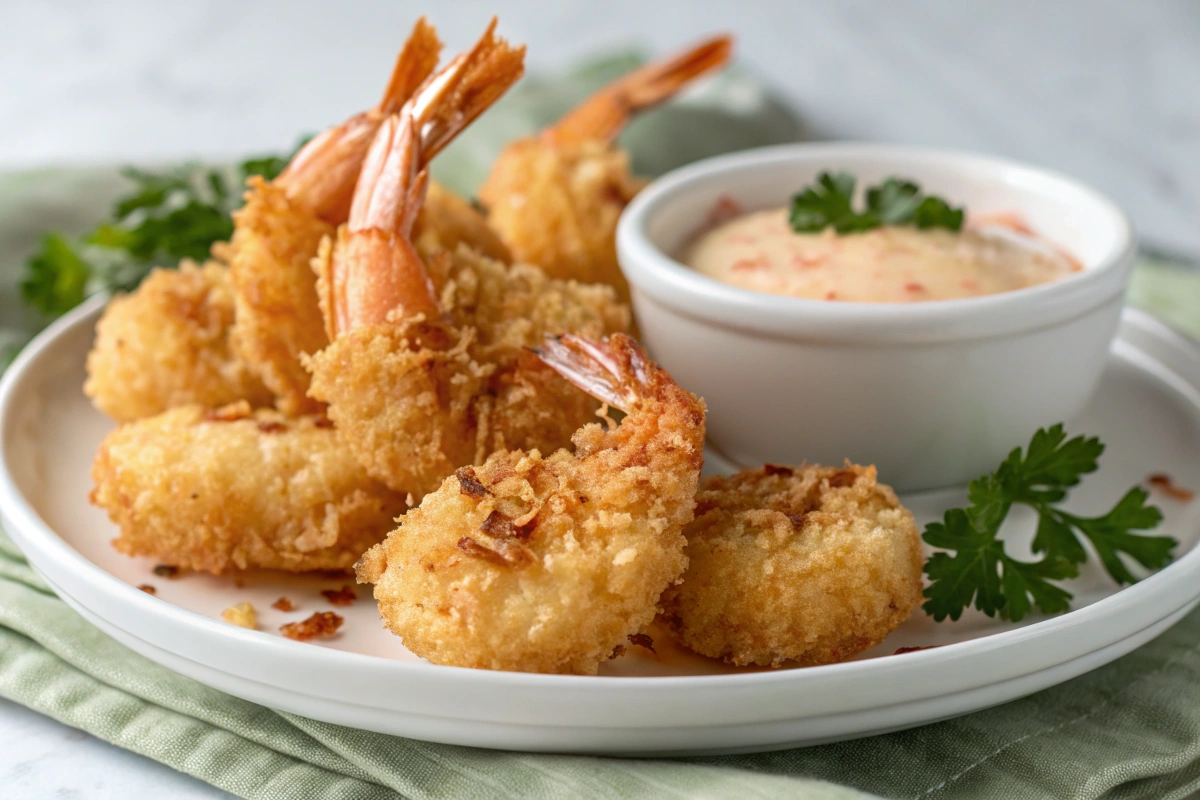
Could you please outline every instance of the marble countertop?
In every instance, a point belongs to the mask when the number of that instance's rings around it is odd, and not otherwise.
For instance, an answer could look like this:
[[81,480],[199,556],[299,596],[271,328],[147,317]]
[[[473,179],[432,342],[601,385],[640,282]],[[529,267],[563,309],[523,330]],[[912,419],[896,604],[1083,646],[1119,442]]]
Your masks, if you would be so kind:
[[[801,111],[810,138],[870,139],[984,151],[1058,169],[1094,184],[1126,206],[1147,242],[1200,254],[1200,4],[1183,0],[1130,3],[1119,0],[1015,0],[991,4],[909,0],[899,2],[782,0],[727,2],[616,0],[600,3],[567,0],[506,4],[453,0],[422,4],[393,0],[279,0],[158,3],[151,0],[8,4],[0,31],[0,120],[0,168],[56,164],[233,156],[288,147],[300,131],[314,130],[372,103],[396,50],[417,14],[426,10],[452,48],[469,42],[493,12],[500,13],[502,34],[528,44],[530,69],[549,69],[616,45],[636,44],[659,52],[719,29],[737,34],[739,57],[766,77]],[[199,782],[0,700],[0,782],[6,797],[228,797]]]

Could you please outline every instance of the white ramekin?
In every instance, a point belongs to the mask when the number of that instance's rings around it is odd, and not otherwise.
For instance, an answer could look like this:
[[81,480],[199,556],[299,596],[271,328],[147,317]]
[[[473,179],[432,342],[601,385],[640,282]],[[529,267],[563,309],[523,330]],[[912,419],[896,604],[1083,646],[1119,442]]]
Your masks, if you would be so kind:
[[[1135,239],[1126,213],[1099,192],[1062,175],[1012,162],[969,154],[886,145],[837,143],[788,145],[747,151],[701,161],[657,179],[628,206],[617,229],[618,250],[644,343],[677,380],[707,400],[709,442],[722,456],[743,467],[772,463],[875,463],[882,479],[903,492],[959,485],[994,468],[1010,449],[1025,442],[1037,427],[1070,420],[1083,409],[1099,381],[1117,325],[1135,255]],[[731,287],[692,271],[673,257],[724,195],[748,211],[782,206],[822,170],[846,170],[858,176],[860,187],[893,176],[906,177],[974,214],[1014,213],[1081,262],[1086,269],[1058,282],[992,296],[911,304],[828,302],[770,295]]]

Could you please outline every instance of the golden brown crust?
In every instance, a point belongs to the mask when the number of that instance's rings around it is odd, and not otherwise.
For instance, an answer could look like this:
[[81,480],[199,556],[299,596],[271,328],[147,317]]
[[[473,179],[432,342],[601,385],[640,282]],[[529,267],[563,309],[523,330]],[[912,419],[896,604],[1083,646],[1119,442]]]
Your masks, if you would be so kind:
[[574,331],[594,336],[627,329],[630,319],[628,307],[616,301],[610,288],[550,280],[538,269],[522,265],[508,267],[461,246],[454,254],[440,253],[430,257],[430,269],[440,293],[446,321],[428,322],[422,316],[395,323],[366,326],[345,334],[307,361],[313,374],[311,396],[329,404],[328,412],[369,473],[396,490],[421,496],[437,487],[458,466],[481,462],[492,452],[506,448],[537,449],[547,453],[567,445],[576,429],[590,419],[598,404],[538,361],[526,348],[539,344],[546,335]]
[[540,266],[553,278],[614,286],[620,299],[628,302],[629,288],[618,266],[615,245],[616,222],[624,208],[645,183],[630,174],[628,155],[623,150],[600,140],[554,146],[539,138],[514,141],[498,158],[478,195],[488,211],[488,221],[511,250],[515,260]]
[[113,298],[97,324],[95,342],[87,360],[88,377],[83,389],[98,409],[121,422],[152,416],[172,407],[194,403],[213,407],[244,399],[256,406],[269,404],[272,396],[235,353],[228,336],[235,309],[226,266],[211,262],[199,267],[185,260],[177,270],[154,269],[134,293]]
[[296,571],[345,569],[392,527],[391,519],[405,507],[403,499],[369,478],[337,437],[336,431],[312,417],[289,419],[271,409],[252,412],[244,406],[213,412],[192,405],[120,427],[105,438],[94,461],[92,503],[104,509],[121,530],[113,545],[128,556],[147,556],[174,566],[216,573],[255,567]]
[[804,666],[836,662],[877,644],[909,616],[921,601],[923,554],[916,523],[889,487],[877,483],[874,467],[770,467],[707,480],[697,497],[696,519],[687,527],[689,567],[681,583],[663,594],[663,621],[681,643],[699,653],[739,665],[758,664],[778,667],[788,660]]
[[231,245],[231,278],[236,300],[236,318],[232,335],[239,353],[277,397],[277,407],[289,416],[319,411],[321,405],[307,396],[309,377],[300,360],[301,353],[315,353],[329,343],[320,311],[311,263],[323,238],[332,235],[335,229],[306,208],[288,198],[284,190],[257,177],[250,180],[244,208],[235,213],[235,230]]
[[431,181],[416,225],[414,241],[419,251],[426,252],[438,249],[454,252],[461,243],[489,258],[506,264],[512,262],[513,256],[496,231],[492,229],[483,215],[465,200],[435,181]]
[[652,381],[638,406],[613,431],[593,422],[576,432],[574,455],[563,449],[549,456],[513,451],[493,454],[483,466],[462,468],[400,520],[401,526],[365,555],[357,567],[359,581],[373,583],[384,622],[412,651],[436,663],[489,669],[589,674],[653,619],[660,594],[686,567],[681,529],[690,519],[702,458],[704,418],[703,403],[664,378],[662,384]]

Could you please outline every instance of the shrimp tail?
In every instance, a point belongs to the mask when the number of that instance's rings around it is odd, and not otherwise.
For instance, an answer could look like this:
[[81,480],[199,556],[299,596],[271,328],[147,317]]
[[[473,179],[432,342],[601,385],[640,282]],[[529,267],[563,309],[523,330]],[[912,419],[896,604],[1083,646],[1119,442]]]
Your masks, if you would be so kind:
[[273,183],[284,189],[289,198],[301,202],[327,223],[337,225],[346,220],[364,158],[382,121],[403,107],[434,69],[442,46],[432,26],[423,17],[417,23],[399,55],[382,100],[376,108],[356,115],[314,137],[298,151]]
[[547,338],[540,347],[531,348],[541,361],[578,388],[599,400],[628,413],[643,399],[654,394],[658,384],[668,379],[660,367],[648,358],[644,350],[629,336],[617,333],[603,340],[590,339],[570,334]]
[[322,276],[321,303],[333,319],[329,329],[338,333],[385,321],[398,309],[406,316],[421,314],[433,319],[441,314],[433,282],[411,242],[412,230],[424,202],[428,181],[427,167],[433,156],[494,102],[523,74],[524,47],[513,47],[495,35],[495,17],[476,44],[425,81],[398,114],[390,115],[381,123],[365,157],[348,214],[348,223],[327,268],[317,267]]
[[428,80],[415,101],[414,113],[422,131],[421,149],[423,163],[427,163],[464,129],[502,96],[524,73],[525,45],[513,47],[505,40],[494,35],[498,18],[493,17],[484,33],[470,50],[457,56],[443,71]]
[[666,101],[695,79],[724,66],[732,54],[733,41],[730,35],[721,35],[706,40],[678,55],[648,64],[619,78],[590,97],[565,115],[554,125],[544,130],[542,135],[553,144],[570,144],[592,139],[610,141],[617,136],[637,113]]
[[417,21],[398,57],[388,84],[376,109],[382,116],[397,113],[434,71],[437,65],[443,45],[437,35],[436,30],[423,15]]

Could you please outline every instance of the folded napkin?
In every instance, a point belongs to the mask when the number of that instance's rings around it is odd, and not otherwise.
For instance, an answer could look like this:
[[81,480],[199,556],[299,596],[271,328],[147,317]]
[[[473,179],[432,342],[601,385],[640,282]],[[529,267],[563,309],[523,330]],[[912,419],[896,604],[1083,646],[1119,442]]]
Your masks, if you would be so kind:
[[[184,678],[128,650],[91,626],[53,595],[7,538],[0,534],[0,695],[246,798],[609,798],[642,797],[735,798],[1044,798],[1178,798],[1200,787],[1200,612],[1191,615],[1161,637],[1117,662],[1032,697],[951,721],[871,739],[767,754],[668,760],[633,760],[495,752],[420,742],[322,723],[248,703]],[[799,122],[752,79],[734,70],[675,105],[642,118],[626,134],[640,171],[648,175],[714,152],[798,138]],[[0,346],[27,334],[39,322],[22,309],[14,287],[22,259],[43,229],[81,230],[101,218],[122,186],[115,170],[46,170],[0,177],[0,325]],[[439,177],[464,193],[475,187],[503,141],[535,129],[636,59],[605,59],[558,81],[527,81],[439,159]],[[1200,273],[1163,262],[1142,264],[1131,294],[1136,301],[1200,335]]]

